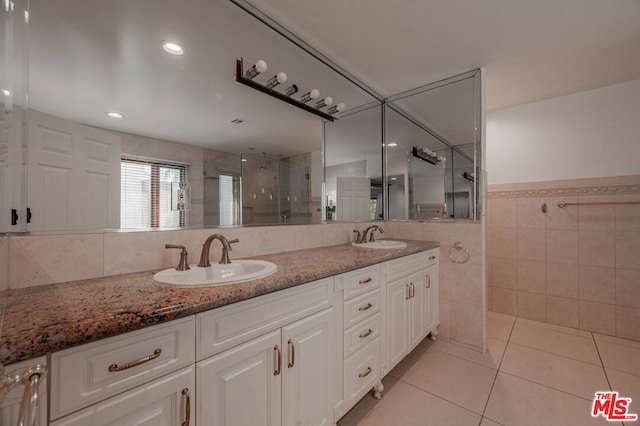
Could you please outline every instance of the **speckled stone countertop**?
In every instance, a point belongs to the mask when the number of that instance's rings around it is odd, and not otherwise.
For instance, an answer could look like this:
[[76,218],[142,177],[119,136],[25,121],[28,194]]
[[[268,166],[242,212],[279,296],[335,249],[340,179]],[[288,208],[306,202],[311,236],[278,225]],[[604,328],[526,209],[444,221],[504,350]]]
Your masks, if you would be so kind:
[[267,277],[243,283],[197,288],[183,288],[160,286],[152,281],[153,271],[57,284],[10,291],[1,296],[6,305],[0,348],[0,361],[5,365],[163,322],[187,316],[276,291],[437,247],[438,242],[422,241],[406,241],[408,245],[405,249],[385,250],[356,248],[348,244],[260,256],[254,258],[274,262],[278,267],[277,272]]

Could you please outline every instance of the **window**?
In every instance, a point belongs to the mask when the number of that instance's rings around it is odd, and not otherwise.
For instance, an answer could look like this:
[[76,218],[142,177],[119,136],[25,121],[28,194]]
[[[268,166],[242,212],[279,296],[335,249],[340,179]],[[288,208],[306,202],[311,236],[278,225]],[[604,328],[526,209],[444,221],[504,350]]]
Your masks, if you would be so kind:
[[240,214],[240,198],[241,176],[227,175],[219,174],[219,197],[220,219],[220,225],[222,226],[237,225],[241,223]]
[[151,161],[126,158],[121,158],[121,228],[156,228],[184,226],[186,217],[184,211],[172,210],[171,201],[172,184],[176,187],[179,183],[187,181],[187,166]]

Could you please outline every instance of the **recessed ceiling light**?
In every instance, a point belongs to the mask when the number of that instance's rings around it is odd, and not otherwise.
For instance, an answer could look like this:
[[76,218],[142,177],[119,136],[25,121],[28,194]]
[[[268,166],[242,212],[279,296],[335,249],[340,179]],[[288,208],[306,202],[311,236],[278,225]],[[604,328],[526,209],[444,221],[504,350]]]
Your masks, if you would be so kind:
[[184,48],[180,45],[174,42],[167,41],[163,41],[162,44],[163,49],[168,53],[173,55],[177,55],[178,56],[184,54]]
[[107,114],[110,118],[119,119],[123,118],[123,115],[121,113],[115,112],[108,112]]

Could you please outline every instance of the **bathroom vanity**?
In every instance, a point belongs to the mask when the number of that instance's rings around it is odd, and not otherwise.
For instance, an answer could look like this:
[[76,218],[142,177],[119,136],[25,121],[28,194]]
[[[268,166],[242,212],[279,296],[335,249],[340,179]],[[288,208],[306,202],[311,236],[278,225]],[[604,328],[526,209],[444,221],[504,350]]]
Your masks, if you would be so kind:
[[[342,245],[258,257],[278,264],[278,272],[268,277],[244,283],[201,288],[175,288],[155,285],[147,272],[29,289],[15,293],[4,326],[2,360],[8,364],[40,358],[48,365],[48,414],[45,391],[40,409],[41,425],[82,425],[123,424],[244,426],[249,425],[333,425],[372,388],[376,397],[382,397],[382,378],[427,335],[436,338],[438,321],[438,243],[409,241],[406,248],[377,250]],[[46,312],[20,311],[27,306],[49,306]],[[7,425],[12,412],[10,408],[3,411]],[[20,403],[9,398],[4,407]]]

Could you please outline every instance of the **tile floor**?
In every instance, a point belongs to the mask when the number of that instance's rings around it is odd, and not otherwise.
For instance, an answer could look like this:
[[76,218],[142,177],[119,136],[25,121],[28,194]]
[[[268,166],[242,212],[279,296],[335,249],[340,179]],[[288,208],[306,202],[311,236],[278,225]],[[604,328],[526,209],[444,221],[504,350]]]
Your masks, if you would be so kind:
[[[578,426],[596,424],[620,425],[622,422],[608,422],[602,417],[592,418],[590,414],[595,391],[616,390],[621,396],[633,398],[629,412],[640,415],[640,342],[632,341],[495,313],[489,313],[487,329],[488,351],[484,354],[447,342],[425,340],[384,379],[385,390],[383,399],[379,401],[367,396],[338,422],[338,426],[367,425],[417,426],[430,425],[438,426],[467,425],[483,426],[506,425],[549,425]],[[625,425],[640,425],[639,420]]]

